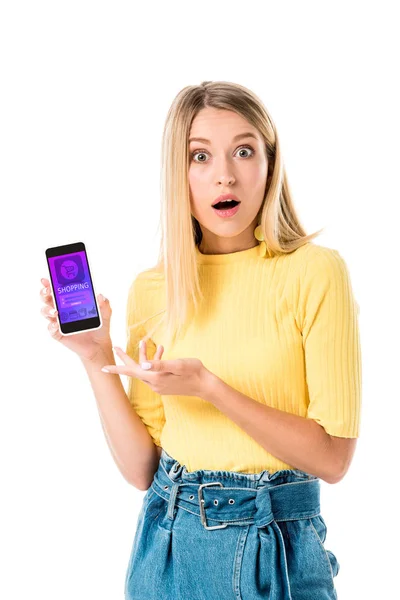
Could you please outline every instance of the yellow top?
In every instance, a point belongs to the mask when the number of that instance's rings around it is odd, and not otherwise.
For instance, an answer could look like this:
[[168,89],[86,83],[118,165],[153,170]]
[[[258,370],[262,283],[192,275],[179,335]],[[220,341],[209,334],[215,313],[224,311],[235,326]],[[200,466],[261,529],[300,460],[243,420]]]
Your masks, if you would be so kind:
[[[204,255],[195,247],[205,301],[186,333],[172,348],[165,348],[162,359],[198,357],[206,367],[230,386],[259,402],[318,422],[331,435],[355,439],[359,436],[361,401],[361,356],[358,319],[359,307],[353,294],[348,268],[338,251],[310,242],[289,254],[270,257],[264,240],[255,247],[237,252],[218,255]],[[264,469],[273,471],[297,468],[283,462],[268,452],[235,423],[212,404],[199,397],[160,395],[139,379],[128,378],[128,397],[156,444],[191,471],[205,469],[257,473]],[[141,320],[142,324],[128,330],[127,353],[138,363],[139,357],[138,343],[162,315],[165,298],[164,275],[152,269],[139,273],[130,287],[127,308],[127,327]],[[147,343],[148,359],[153,359],[157,345],[163,342],[157,331]]]

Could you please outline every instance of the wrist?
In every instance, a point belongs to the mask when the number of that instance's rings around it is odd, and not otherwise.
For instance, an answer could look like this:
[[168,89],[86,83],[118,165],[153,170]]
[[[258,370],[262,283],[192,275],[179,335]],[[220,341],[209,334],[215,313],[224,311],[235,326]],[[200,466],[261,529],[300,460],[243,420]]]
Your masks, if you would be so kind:
[[219,384],[222,380],[213,373],[206,369],[203,375],[203,380],[201,397],[206,400],[211,402],[213,395]]
[[101,369],[104,365],[109,364],[116,364],[112,347],[111,343],[105,346],[100,346],[95,354],[91,357],[85,357],[81,356],[79,357],[84,366],[89,367],[95,367]]

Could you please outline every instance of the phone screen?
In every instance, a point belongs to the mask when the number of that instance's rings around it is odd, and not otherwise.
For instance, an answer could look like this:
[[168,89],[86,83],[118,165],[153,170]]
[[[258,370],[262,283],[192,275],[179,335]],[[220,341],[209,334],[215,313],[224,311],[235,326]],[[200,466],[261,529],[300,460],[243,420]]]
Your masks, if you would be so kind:
[[58,320],[62,334],[69,334],[101,327],[101,321],[92,280],[85,245],[81,242],[47,249],[46,252],[54,301],[56,307],[58,311]]

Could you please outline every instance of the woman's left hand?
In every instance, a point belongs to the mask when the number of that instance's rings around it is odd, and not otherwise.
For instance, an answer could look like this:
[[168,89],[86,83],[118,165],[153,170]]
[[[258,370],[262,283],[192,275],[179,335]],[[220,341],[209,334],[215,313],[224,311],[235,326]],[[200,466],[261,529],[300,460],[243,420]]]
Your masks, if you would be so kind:
[[[110,374],[122,374],[140,379],[150,387],[155,392],[162,395],[173,395],[196,396],[202,397],[203,392],[211,374],[209,370],[205,368],[202,362],[196,358],[188,358],[169,360],[160,360],[164,349],[161,345],[157,350],[159,360],[147,360],[146,347],[146,342],[145,339],[139,353],[139,364],[137,363],[119,347],[113,346],[114,351],[124,363],[124,365],[105,365],[102,370],[106,369]],[[147,370],[142,368],[143,363],[151,364],[151,369]]]

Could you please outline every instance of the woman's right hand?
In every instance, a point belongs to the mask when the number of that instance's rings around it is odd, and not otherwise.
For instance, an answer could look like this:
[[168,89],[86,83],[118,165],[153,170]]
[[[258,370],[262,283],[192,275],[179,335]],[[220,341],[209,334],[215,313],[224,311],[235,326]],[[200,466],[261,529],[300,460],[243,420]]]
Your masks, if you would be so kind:
[[[42,277],[41,281],[44,286],[40,293],[41,299],[45,305],[41,308],[41,313],[45,318],[49,320],[48,330],[53,338],[77,354],[83,359],[92,361],[105,350],[112,350],[112,342],[110,336],[110,323],[112,312],[108,299],[102,301],[99,294],[97,299],[101,314],[102,322],[102,327],[98,329],[88,331],[84,331],[73,335],[62,335],[57,321],[57,312],[51,292],[50,283],[48,279]],[[55,313],[51,314],[52,309]]]

